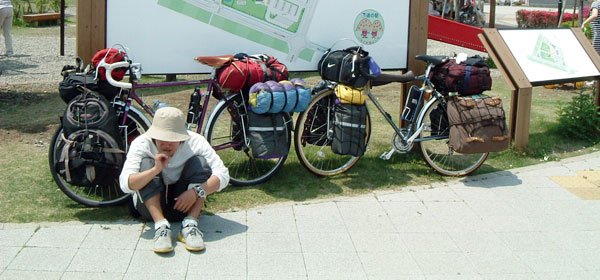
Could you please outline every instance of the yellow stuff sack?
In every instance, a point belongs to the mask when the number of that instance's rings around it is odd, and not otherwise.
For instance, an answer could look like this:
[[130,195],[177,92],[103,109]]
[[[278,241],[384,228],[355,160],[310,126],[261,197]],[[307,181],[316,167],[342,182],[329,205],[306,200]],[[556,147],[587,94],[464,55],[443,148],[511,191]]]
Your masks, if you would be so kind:
[[353,88],[346,85],[338,84],[335,89],[335,93],[340,102],[346,104],[358,104],[360,105],[365,103],[367,96],[363,89],[364,88]]

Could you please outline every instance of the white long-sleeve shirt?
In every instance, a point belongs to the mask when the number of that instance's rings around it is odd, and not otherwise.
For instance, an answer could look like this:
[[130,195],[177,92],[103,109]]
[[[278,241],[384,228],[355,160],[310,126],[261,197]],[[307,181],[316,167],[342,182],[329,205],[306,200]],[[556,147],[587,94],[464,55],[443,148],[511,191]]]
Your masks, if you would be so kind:
[[[188,131],[190,138],[182,143],[170,159],[168,165],[163,169],[162,174],[166,184],[172,184],[179,180],[186,161],[193,156],[199,155],[204,157],[212,170],[212,175],[219,177],[220,185],[218,191],[220,191],[226,187],[229,181],[229,175],[228,170],[224,165],[222,161],[204,137],[194,132]],[[137,192],[129,188],[129,175],[139,173],[142,159],[148,157],[153,159],[158,152],[158,150],[151,138],[144,134],[142,134],[135,139],[130,145],[126,160],[119,178],[121,188],[123,192],[137,194]]]

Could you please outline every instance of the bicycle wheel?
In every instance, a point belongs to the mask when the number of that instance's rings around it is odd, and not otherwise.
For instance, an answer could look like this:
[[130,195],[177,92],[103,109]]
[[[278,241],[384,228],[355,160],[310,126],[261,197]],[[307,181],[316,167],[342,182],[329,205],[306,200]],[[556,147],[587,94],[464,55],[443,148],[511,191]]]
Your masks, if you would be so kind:
[[[129,198],[129,194],[124,193],[120,188],[118,177],[111,184],[103,186],[99,185],[91,187],[90,186],[84,187],[73,185],[67,182],[64,177],[57,172],[56,165],[59,160],[61,151],[66,143],[63,138],[63,129],[61,124],[52,137],[49,153],[49,162],[50,168],[53,178],[59,187],[68,197],[81,204],[92,207],[100,207],[117,205],[124,202]],[[127,148],[133,139],[146,131],[149,126],[140,116],[130,110],[128,114],[125,126],[121,131],[122,137],[126,140]],[[117,108],[117,116],[124,111]],[[118,103],[113,106],[123,106]]]
[[[294,136],[294,144],[296,153],[302,165],[311,172],[319,176],[333,176],[347,171],[355,165],[360,158],[348,155],[340,155],[333,152],[331,148],[331,144],[333,137],[333,125],[334,117],[333,110],[336,98],[333,90],[329,89],[325,89],[317,93],[315,97],[310,102],[306,110],[300,114],[297,120]],[[367,111],[366,130],[366,143],[368,143],[370,137],[371,127],[369,111]]]
[[461,154],[454,151],[449,147],[449,127],[447,118],[446,103],[439,99],[427,108],[422,121],[424,128],[421,134],[421,138],[445,136],[444,138],[421,141],[420,144],[422,155],[427,164],[440,174],[450,176],[463,176],[471,173],[481,166],[488,156],[488,153],[472,154]]
[[[258,184],[266,181],[274,175],[283,165],[288,155],[282,157],[266,159],[258,158],[253,157],[250,147],[245,144],[242,126],[243,125],[247,126],[247,119],[243,103],[240,99],[235,98],[225,102],[221,103],[215,107],[215,112],[208,125],[208,129],[205,136],[207,140],[215,150],[229,171],[230,179],[230,184],[238,186],[246,186]],[[287,143],[288,151],[291,144],[291,119],[288,113],[283,114],[287,138]]]

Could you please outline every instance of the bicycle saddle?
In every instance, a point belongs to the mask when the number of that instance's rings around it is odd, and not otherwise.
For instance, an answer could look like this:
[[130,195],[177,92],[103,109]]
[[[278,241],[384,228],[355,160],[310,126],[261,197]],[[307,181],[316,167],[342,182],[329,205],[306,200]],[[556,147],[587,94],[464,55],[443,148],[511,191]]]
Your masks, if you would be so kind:
[[213,67],[220,67],[233,61],[233,55],[224,55],[220,56],[198,56],[193,59],[205,65],[207,65]]
[[422,55],[418,55],[414,58],[424,61],[425,61],[432,64],[437,66],[438,65],[447,62],[449,58],[448,56],[436,56]]

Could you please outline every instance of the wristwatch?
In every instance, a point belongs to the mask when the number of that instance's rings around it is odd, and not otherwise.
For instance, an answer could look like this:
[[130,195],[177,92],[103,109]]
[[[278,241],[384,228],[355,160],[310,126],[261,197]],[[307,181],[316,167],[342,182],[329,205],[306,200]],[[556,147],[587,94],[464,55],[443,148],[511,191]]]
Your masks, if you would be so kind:
[[200,186],[202,185],[197,185],[192,188],[196,189],[197,195],[199,199],[206,198],[206,191]]

